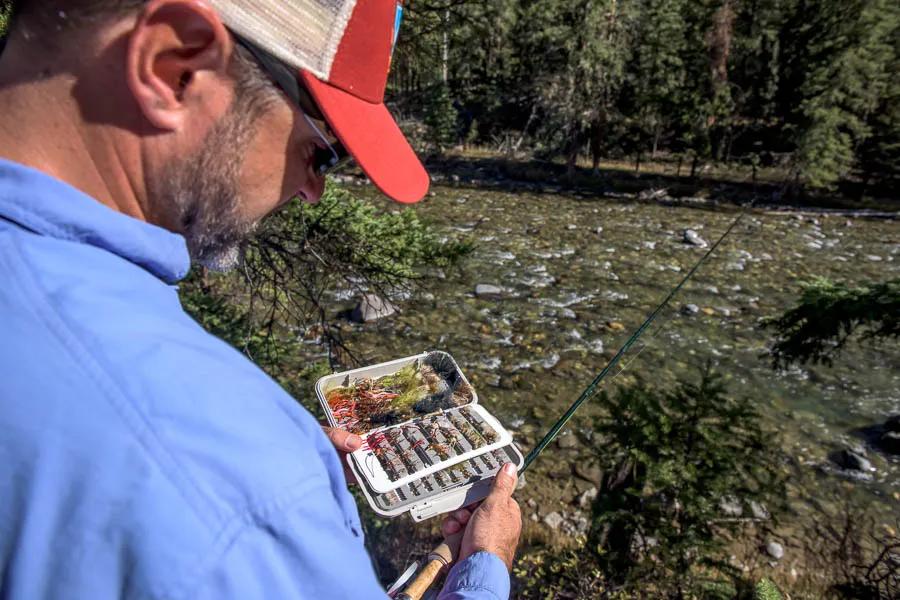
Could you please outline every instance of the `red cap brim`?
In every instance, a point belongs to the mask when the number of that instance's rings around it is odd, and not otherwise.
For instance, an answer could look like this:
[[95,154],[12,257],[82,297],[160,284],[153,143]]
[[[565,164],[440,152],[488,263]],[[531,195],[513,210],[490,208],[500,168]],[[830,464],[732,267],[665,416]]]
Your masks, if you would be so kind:
[[422,199],[429,189],[429,177],[420,161],[384,104],[369,103],[324,82],[307,72],[300,70],[300,77],[322,111],[330,127],[372,182],[385,194],[394,200],[403,203],[414,203]]

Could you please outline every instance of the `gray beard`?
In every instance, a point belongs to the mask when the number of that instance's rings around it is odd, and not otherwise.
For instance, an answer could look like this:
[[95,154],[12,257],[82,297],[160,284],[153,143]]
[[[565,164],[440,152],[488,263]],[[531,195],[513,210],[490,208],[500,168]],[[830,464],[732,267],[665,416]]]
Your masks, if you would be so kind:
[[186,160],[173,161],[164,173],[160,191],[176,212],[176,218],[192,259],[201,265],[216,271],[228,271],[239,264],[242,244],[255,228],[256,224],[243,219],[240,214],[241,199],[239,189],[239,178],[242,161],[241,149],[246,147],[252,134],[253,122],[246,113],[242,115],[232,108],[210,133],[200,149]]

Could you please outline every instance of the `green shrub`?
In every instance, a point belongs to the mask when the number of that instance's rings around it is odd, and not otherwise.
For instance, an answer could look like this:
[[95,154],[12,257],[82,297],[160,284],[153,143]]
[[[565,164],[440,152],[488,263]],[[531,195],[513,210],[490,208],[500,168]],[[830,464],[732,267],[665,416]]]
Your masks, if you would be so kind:
[[[267,220],[245,251],[242,267],[229,274],[195,272],[179,286],[183,305],[205,328],[240,349],[301,399],[309,396],[309,381],[328,368],[355,361],[344,345],[335,322],[340,310],[347,307],[336,300],[338,292],[349,290],[351,297],[373,292],[388,298],[413,294],[435,269],[453,267],[473,249],[469,242],[443,238],[432,225],[423,221],[411,210],[387,210],[388,203],[374,204],[360,199],[330,181],[322,199],[316,206],[296,201]],[[311,366],[304,361],[303,343],[310,340],[319,342],[327,353],[327,360]]]
[[603,397],[604,414],[594,426],[602,449],[598,456],[608,475],[595,503],[591,541],[596,558],[609,579],[626,587],[653,582],[662,590],[671,591],[671,596],[733,597],[739,574],[723,557],[723,530],[736,530],[741,524],[723,514],[721,507],[725,502],[775,502],[783,486],[774,449],[779,444],[760,428],[760,417],[751,399],[728,394],[721,378],[707,365],[696,382],[683,381],[672,391],[662,391],[637,385]]
[[722,513],[722,501],[761,502],[777,515],[784,488],[777,452],[779,441],[760,427],[760,418],[751,399],[728,394],[719,376],[706,366],[695,381],[682,381],[672,390],[659,390],[637,384],[600,398],[603,415],[596,420],[594,444],[605,475],[593,508],[593,524],[585,546],[561,551],[541,549],[527,553],[517,562],[515,573],[519,588],[516,598],[577,598],[618,599],[675,598],[734,599],[753,587],[728,560],[725,531],[737,531],[743,523]]
[[769,579],[762,579],[755,585],[753,600],[783,600],[783,597],[778,587]]
[[844,283],[818,278],[805,285],[798,305],[776,318],[768,321],[767,325],[775,329],[777,338],[771,352],[774,366],[782,367],[795,362],[831,364],[833,357],[841,350],[853,333],[858,331],[863,339],[884,339],[900,337],[900,279],[853,288]]

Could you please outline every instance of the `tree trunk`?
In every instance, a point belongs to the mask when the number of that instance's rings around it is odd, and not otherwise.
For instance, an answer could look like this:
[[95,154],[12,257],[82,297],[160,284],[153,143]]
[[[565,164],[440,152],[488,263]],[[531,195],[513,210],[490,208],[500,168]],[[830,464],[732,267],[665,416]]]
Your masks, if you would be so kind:
[[566,177],[568,182],[571,183],[574,179],[576,171],[577,151],[571,150],[567,159],[567,172]]
[[579,152],[579,148],[582,138],[577,125],[573,125],[570,130],[569,143],[567,159],[567,170],[566,177],[569,183],[573,181],[575,175],[577,159]]
[[450,11],[448,7],[443,16],[443,28],[441,54],[441,68],[442,80],[445,85],[448,81],[449,71],[448,67],[449,59],[449,41],[450,19]]
[[590,129],[590,137],[589,142],[592,161],[592,169],[594,174],[598,174],[602,148],[602,134],[603,130],[602,123],[602,118],[597,118],[592,122]]
[[529,128],[537,115],[537,104],[532,104],[531,112],[527,120],[525,125],[522,130],[521,134],[518,139],[515,143],[511,145],[511,150],[514,152],[518,151],[519,148],[524,141],[527,134]]

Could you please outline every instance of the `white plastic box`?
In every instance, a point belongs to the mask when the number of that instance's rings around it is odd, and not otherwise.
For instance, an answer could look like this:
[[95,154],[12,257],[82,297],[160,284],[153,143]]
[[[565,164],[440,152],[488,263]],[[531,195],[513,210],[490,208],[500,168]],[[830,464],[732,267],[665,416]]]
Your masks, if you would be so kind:
[[[316,393],[330,426],[340,426],[326,398],[327,392],[333,388],[350,386],[363,379],[375,379],[393,374],[414,362],[431,361],[449,361],[459,381],[471,391],[471,402],[463,406],[466,415],[479,421],[482,426],[486,424],[496,433],[496,439],[482,447],[472,449],[427,466],[422,460],[422,469],[391,480],[371,457],[365,447],[347,457],[347,461],[372,509],[379,515],[393,517],[408,511],[415,522],[455,510],[483,499],[488,494],[494,476],[503,464],[512,461],[519,469],[525,460],[512,441],[512,435],[479,403],[477,392],[473,389],[453,358],[445,352],[433,351],[365,367],[324,376],[316,383]],[[445,412],[452,418],[461,416],[453,413],[458,408],[429,413],[428,418],[441,418]],[[364,436],[407,426],[412,420],[371,431]]]

